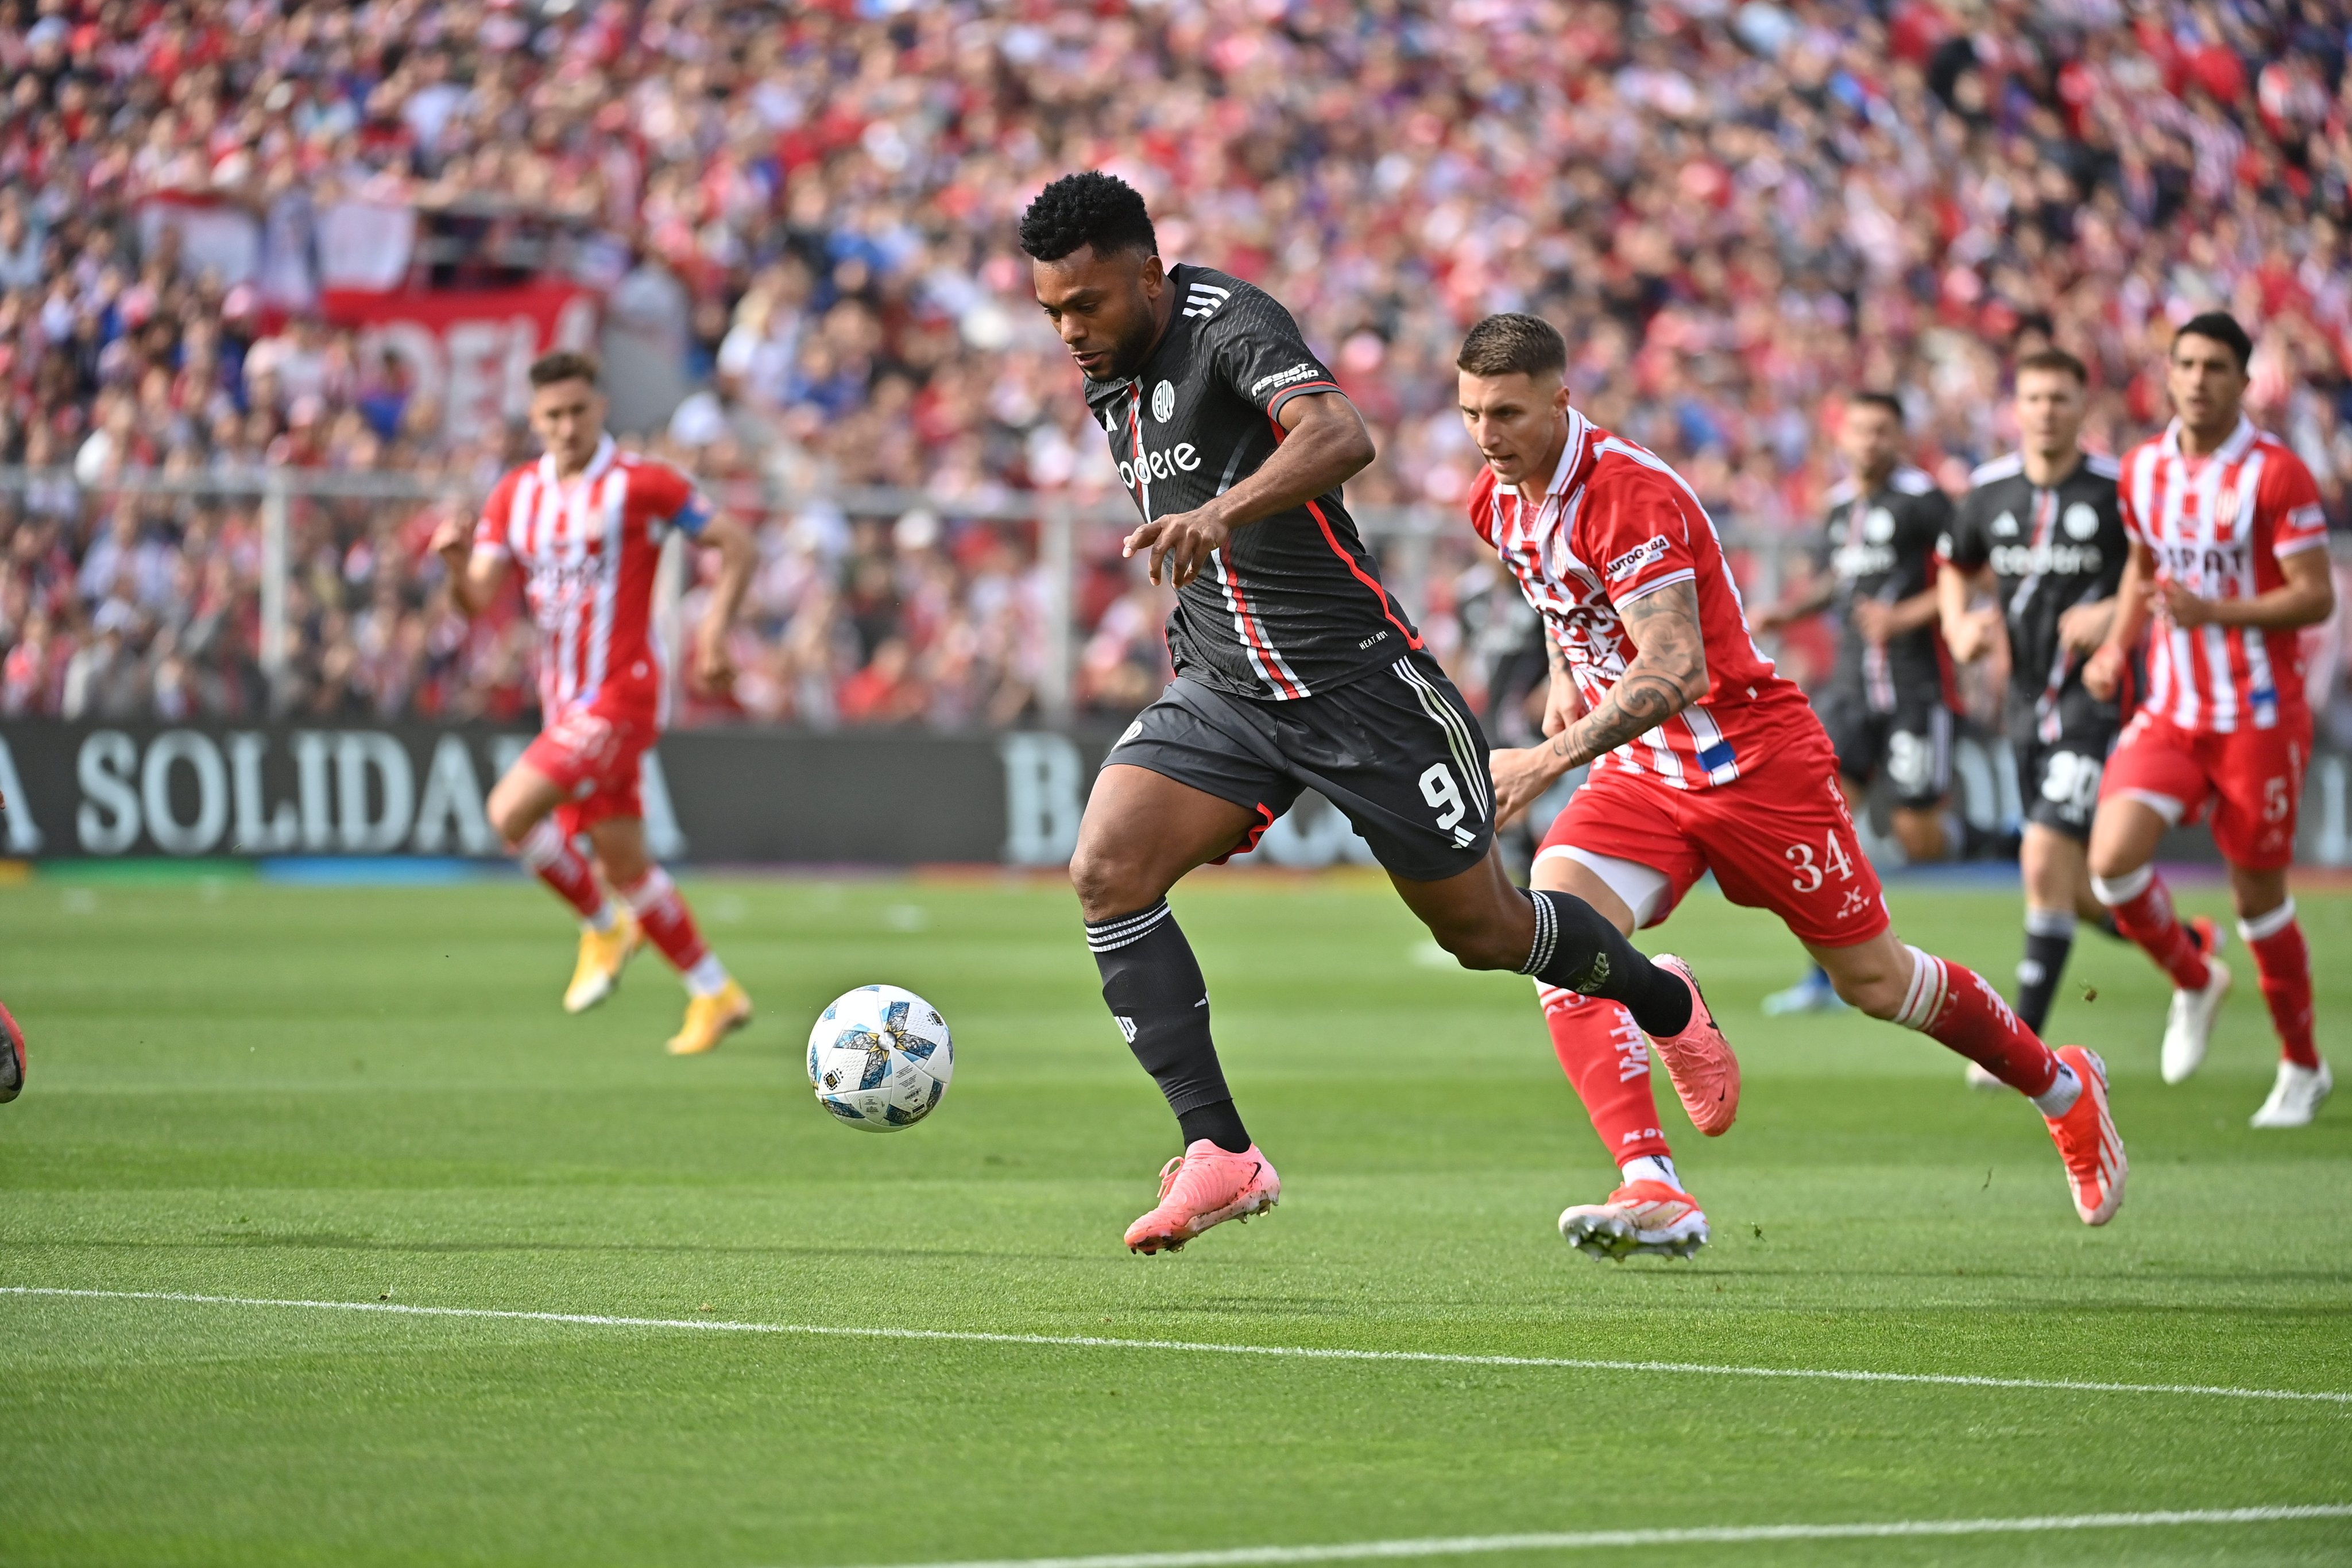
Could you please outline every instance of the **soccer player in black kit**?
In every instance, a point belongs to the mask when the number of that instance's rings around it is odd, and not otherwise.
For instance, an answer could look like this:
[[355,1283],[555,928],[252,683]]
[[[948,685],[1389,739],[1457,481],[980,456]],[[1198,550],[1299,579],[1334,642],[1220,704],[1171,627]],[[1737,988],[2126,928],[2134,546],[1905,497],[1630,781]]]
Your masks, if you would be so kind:
[[[2078,441],[2086,409],[2087,372],[2075,357],[2055,348],[2029,355],[2016,368],[2015,404],[2021,450],[1980,466],[1939,553],[1942,562],[1937,587],[1943,635],[1954,659],[1965,664],[1984,656],[2005,631],[2010,654],[2007,725],[2027,820],[2020,850],[2027,910],[2014,1009],[2028,1027],[2041,1033],[2082,918],[2113,933],[2112,918],[2093,894],[2085,853],[2105,759],[2119,728],[2119,708],[2084,688],[2083,664],[2106,636],[2127,549],[2117,502],[2117,460],[2084,453]],[[1970,594],[1988,591],[1998,602],[1971,611]]]
[[[1672,1067],[1678,1058],[1719,1071],[1730,1053],[1679,959],[1647,960],[1607,921],[1572,895],[1516,888],[1495,853],[1487,747],[1476,722],[1379,575],[1343,505],[1339,486],[1375,455],[1362,420],[1279,303],[1240,278],[1189,264],[1164,269],[1143,198],[1116,177],[1088,171],[1056,179],[1031,203],[1019,224],[1036,298],[1085,377],[1085,397],[1143,519],[1124,546],[1179,590],[1167,631],[1175,679],[1114,746],[1093,786],[1070,868],[1109,1011],[1176,1115],[1185,1150],[1163,1169],[1159,1204],[1126,1231],[1131,1250],[1174,1250],[1215,1224],[1265,1211],[1279,1197],[1278,1176],[1244,1128],[1212,1041],[1206,983],[1164,896],[1192,868],[1247,849],[1310,786],[1339,808],[1370,845],[1408,905],[1465,967],[1519,971],[1578,992],[1622,1000]],[[1655,725],[1638,682],[1621,716],[1630,737]]]
[[[1758,632],[1770,632],[1825,609],[1833,612],[1840,632],[1832,679],[1813,695],[1815,708],[1837,754],[1840,783],[1857,819],[1869,784],[1884,772],[1893,791],[1892,830],[1908,862],[1940,861],[1947,851],[1942,806],[1950,783],[1951,720],[1937,645],[1936,550],[1952,518],[1952,506],[1927,473],[1901,462],[1905,435],[1902,404],[1889,393],[1862,391],[1848,398],[1836,438],[1850,476],[1832,489],[1812,579],[1803,592],[1753,620]],[[1830,1009],[1841,1004],[1818,967],[1807,980],[1766,1000],[1767,1012]]]

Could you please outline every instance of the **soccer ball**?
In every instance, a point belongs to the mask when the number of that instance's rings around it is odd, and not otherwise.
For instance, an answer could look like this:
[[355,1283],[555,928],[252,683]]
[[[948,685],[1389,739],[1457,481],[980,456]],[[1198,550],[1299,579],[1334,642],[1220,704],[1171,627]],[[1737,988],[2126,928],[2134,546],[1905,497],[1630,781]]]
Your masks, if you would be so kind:
[[818,1101],[845,1124],[866,1131],[888,1132],[913,1125],[937,1107],[950,1082],[954,1060],[950,1030],[940,1014],[922,998],[898,987],[870,985],[845,993],[824,1009],[811,1031],[807,1060],[809,1081]]

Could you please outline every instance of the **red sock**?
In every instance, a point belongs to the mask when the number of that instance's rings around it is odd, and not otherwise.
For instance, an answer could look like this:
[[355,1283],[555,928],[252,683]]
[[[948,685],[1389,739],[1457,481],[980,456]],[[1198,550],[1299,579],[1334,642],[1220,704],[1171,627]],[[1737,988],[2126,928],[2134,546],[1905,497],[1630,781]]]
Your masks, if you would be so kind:
[[2046,1093],[2057,1080],[2060,1065],[2051,1050],[2024,1025],[1989,983],[1969,969],[1909,946],[1915,969],[1904,1006],[1893,1020],[1926,1034],[1979,1064],[2011,1087],[2032,1098]]
[[2320,1062],[2313,1040],[2313,990],[2307,946],[2295,918],[2295,905],[2291,896],[2276,910],[2240,924],[2239,929],[2253,956],[2263,995],[2271,1013],[2285,1060],[2307,1069],[2316,1069]]
[[2142,947],[2168,974],[2179,989],[2200,990],[2210,980],[2210,971],[2191,933],[2178,917],[2168,890],[2152,865],[2112,881],[2094,878],[2094,889],[2102,903],[2113,911],[2119,933]]
[[1540,984],[1537,987],[1557,1056],[1612,1160],[1620,1165],[1639,1155],[1671,1157],[1652,1089],[1649,1044],[1623,1004]]
[[551,820],[543,819],[529,831],[520,844],[509,847],[520,862],[579,913],[583,919],[593,920],[605,906],[605,898],[589,864]]
[[635,885],[619,890],[635,913],[646,936],[680,973],[690,970],[709,956],[709,951],[681,895],[665,871],[654,865]]

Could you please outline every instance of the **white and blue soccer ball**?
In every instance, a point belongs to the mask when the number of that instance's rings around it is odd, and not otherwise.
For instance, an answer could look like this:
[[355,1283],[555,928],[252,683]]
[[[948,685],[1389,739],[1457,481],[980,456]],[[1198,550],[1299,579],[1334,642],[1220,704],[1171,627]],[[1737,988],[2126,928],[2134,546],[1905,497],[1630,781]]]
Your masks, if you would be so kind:
[[809,1081],[819,1102],[844,1124],[865,1131],[889,1132],[914,1125],[937,1108],[950,1083],[954,1065],[950,1030],[938,1010],[914,993],[894,986],[868,985],[844,994],[824,1009],[810,1033],[807,1060]]

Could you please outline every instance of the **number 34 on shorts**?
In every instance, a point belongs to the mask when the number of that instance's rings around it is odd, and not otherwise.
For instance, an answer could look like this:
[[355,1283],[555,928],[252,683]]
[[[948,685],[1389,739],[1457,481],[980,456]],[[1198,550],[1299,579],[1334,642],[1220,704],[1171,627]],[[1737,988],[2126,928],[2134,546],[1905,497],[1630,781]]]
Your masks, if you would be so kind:
[[1804,841],[1789,845],[1782,853],[1795,870],[1790,884],[1798,893],[1818,892],[1832,875],[1848,883],[1854,880],[1853,862],[1849,852],[1839,844],[1837,832],[1833,828],[1823,834],[1820,858],[1816,858],[1814,846]]

